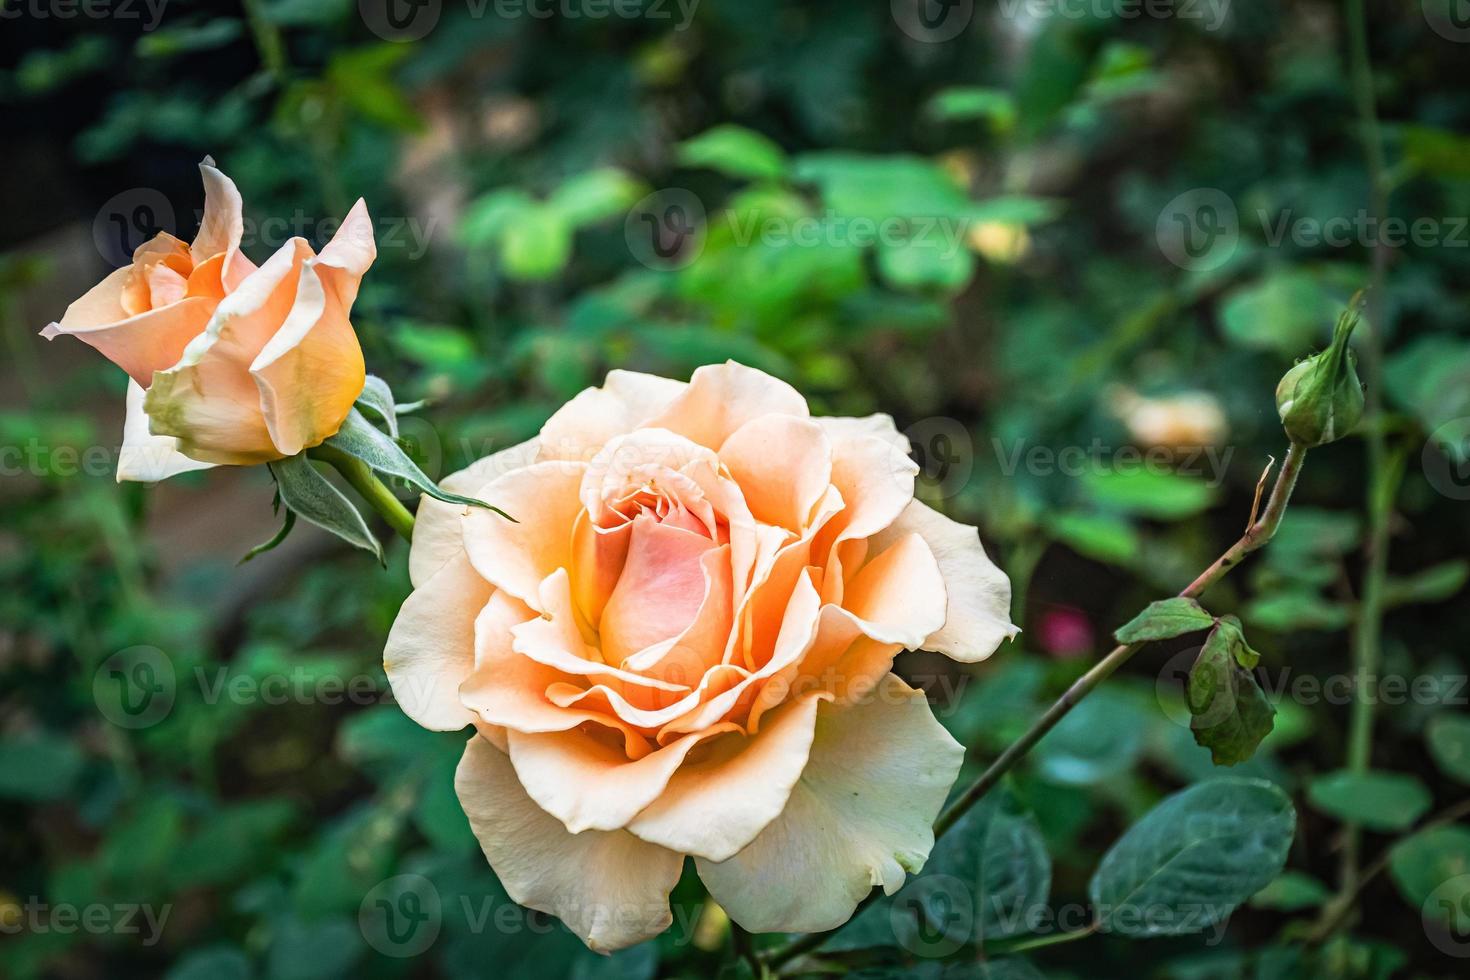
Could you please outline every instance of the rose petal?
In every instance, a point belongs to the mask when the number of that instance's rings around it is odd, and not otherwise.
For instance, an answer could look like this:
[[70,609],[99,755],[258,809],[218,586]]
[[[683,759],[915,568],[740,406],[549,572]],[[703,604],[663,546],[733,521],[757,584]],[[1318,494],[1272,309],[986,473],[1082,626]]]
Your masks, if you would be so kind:
[[687,388],[660,413],[646,423],[646,427],[667,429],[712,449],[717,448],[744,424],[762,415],[775,414],[808,417],[809,411],[805,399],[790,385],[761,371],[740,364],[732,360],[722,365],[707,365],[695,370]]
[[463,520],[465,545],[472,563],[484,578],[540,611],[539,585],[555,569],[570,567],[572,529],[581,506],[578,493],[587,464],[564,461],[545,461],[511,471],[480,488],[478,497],[493,503],[518,519],[516,524],[492,511],[472,507]]
[[243,200],[234,182],[214,166],[212,160],[207,157],[199,166],[205,189],[205,207],[199,231],[190,249],[195,265],[201,265],[216,255],[224,255],[222,278],[227,290],[234,290],[256,267],[239,250],[243,229]]
[[815,507],[833,481],[833,448],[821,427],[811,420],[787,415],[763,415],[742,425],[721,445],[718,455],[739,485],[752,515],[759,521],[799,532],[807,527]]
[[[464,553],[462,521],[472,509],[465,505],[448,503],[423,494],[417,510],[409,559],[410,578],[415,587],[426,580],[454,555]],[[440,481],[440,487],[448,492],[483,499],[477,496],[482,487],[508,472],[528,465],[534,460],[537,449],[536,440],[532,439],[485,457]]]
[[697,744],[722,732],[739,730],[729,723],[686,736],[633,761],[617,747],[592,738],[580,731],[525,733],[512,729],[507,732],[509,757],[526,792],[538,805],[562,821],[568,831],[578,833],[588,830],[614,830],[622,828],[662,793],[673,773]]
[[892,525],[871,541],[876,548],[909,534],[919,534],[929,546],[943,578],[948,607],[943,625],[922,641],[920,648],[940,652],[962,663],[984,661],[1004,641],[1020,632],[1009,620],[1011,589],[1007,576],[986,555],[976,528],[953,521],[917,500],[912,502]]
[[809,761],[781,814],[744,849],[723,863],[696,858],[696,866],[711,895],[741,927],[754,932],[820,932],[842,925],[875,884],[891,895],[903,884],[905,873],[921,869],[933,845],[932,824],[959,770],[964,750],[935,720],[923,695],[890,674],[869,702],[819,710]]
[[40,334],[49,340],[61,335],[70,335],[90,345],[129,374],[134,381],[145,388],[151,384],[155,371],[162,371],[176,364],[189,344],[204,331],[216,304],[213,300],[201,297],[188,298],[166,307],[149,310],[130,317],[121,305],[120,296],[125,283],[134,272],[130,266],[115,271],[70,305],[59,322],[50,324]]
[[703,603],[707,580],[701,557],[717,545],[706,536],[659,522],[645,514],[634,519],[626,562],[600,619],[601,648],[607,661],[618,664],[644,649],[677,636],[692,624]]
[[555,413],[544,425],[540,434],[541,458],[588,461],[616,436],[631,432],[659,413],[687,387],[684,383],[633,371],[613,370],[607,376],[602,387],[585,389]]
[[149,421],[143,407],[146,391],[130,378],[128,383],[125,420],[122,443],[119,454],[116,475],[118,481],[156,482],[180,473],[209,468],[216,464],[193,460],[179,453],[177,440],[170,437],[152,435],[149,430]]
[[445,731],[458,730],[475,721],[475,715],[460,700],[459,688],[475,669],[475,619],[489,601],[494,588],[477,575],[466,557],[460,556],[448,562],[432,577],[412,592],[402,605],[390,631],[384,651],[384,667],[396,700],[406,715],[427,729]]
[[627,829],[643,839],[677,851],[717,861],[727,860],[756,838],[784,809],[791,792],[806,764],[813,736],[818,700],[807,697],[776,710],[758,735],[725,734],[711,742],[708,755],[696,762],[686,763],[674,773],[661,795],[630,822]]
[[556,819],[538,808],[521,786],[507,757],[484,737],[471,737],[456,773],[455,785],[462,807],[490,865],[514,901],[558,917],[594,951],[608,952],[638,943],[664,931],[673,922],[667,897],[681,875],[684,856],[642,841],[624,831],[569,834]]
[[193,458],[222,463],[249,464],[274,460],[286,455],[272,440],[261,406],[261,393],[250,373],[250,366],[287,317],[295,301],[302,265],[312,254],[304,240],[297,238],[288,242],[236,290],[219,303],[204,332],[190,342],[178,364],[155,375],[145,402],[153,433],[178,437],[181,451]]

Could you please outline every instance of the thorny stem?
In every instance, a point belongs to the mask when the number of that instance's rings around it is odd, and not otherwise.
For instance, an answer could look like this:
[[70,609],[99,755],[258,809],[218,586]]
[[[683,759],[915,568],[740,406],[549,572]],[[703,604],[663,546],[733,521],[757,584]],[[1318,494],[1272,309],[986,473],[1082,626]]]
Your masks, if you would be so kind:
[[[1073,708],[1134,654],[1144,644],[1124,644],[1117,647],[1082,676],[1015,742],[1010,745],[939,817],[933,828],[936,841],[949,831],[968,810],[983,797]],[[1182,597],[1196,598],[1248,555],[1265,545],[1275,533],[1285,513],[1306,455],[1306,449],[1292,443],[1277,477],[1264,511],[1240,538],[1178,595]],[[817,948],[837,930],[803,936],[767,953],[764,958],[769,967],[778,967],[794,958]],[[875,890],[867,896],[854,912],[854,918],[876,899],[879,893]]]
[[310,450],[310,456],[332,465],[353,489],[382,516],[405,541],[412,541],[415,519],[388,487],[381,482],[364,462],[331,446],[321,445]]

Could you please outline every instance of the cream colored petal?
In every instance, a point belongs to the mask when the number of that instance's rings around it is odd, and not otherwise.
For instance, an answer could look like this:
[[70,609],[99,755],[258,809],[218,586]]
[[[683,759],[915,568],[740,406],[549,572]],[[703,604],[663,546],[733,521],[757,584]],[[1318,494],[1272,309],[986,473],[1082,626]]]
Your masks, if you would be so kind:
[[684,383],[638,372],[615,370],[608,373],[602,387],[585,389],[555,413],[544,425],[539,436],[541,458],[589,461],[612,438],[632,431],[660,412],[686,388]]
[[646,513],[634,519],[627,558],[616,585],[604,609],[600,623],[601,648],[609,661],[619,664],[648,647],[679,636],[694,622],[705,597],[707,578],[701,558],[717,545],[704,535],[658,522]]
[[256,268],[239,250],[243,229],[243,204],[241,195],[232,180],[215,167],[212,160],[207,157],[199,166],[205,190],[204,212],[199,231],[190,248],[194,263],[199,266],[215,255],[224,254],[224,265],[221,276],[227,290],[233,290]]
[[578,492],[587,464],[564,461],[544,461],[505,474],[479,489],[480,496],[518,519],[513,523],[492,511],[473,507],[463,520],[465,546],[474,565],[484,578],[540,611],[539,584],[556,569],[571,566],[572,530],[581,507]]
[[388,635],[383,664],[396,700],[406,715],[427,729],[447,731],[460,729],[474,722],[476,715],[461,702],[459,688],[475,669],[475,621],[489,601],[494,588],[477,575],[466,558],[461,556],[448,562],[430,579],[412,592],[403,604]]
[[1011,589],[1007,576],[986,555],[976,528],[956,522],[918,501],[914,501],[892,525],[872,540],[878,548],[903,536],[916,533],[923,537],[938,564],[947,597],[947,611],[943,626],[935,631],[920,644],[921,648],[942,653],[960,662],[978,662],[990,656],[1003,641],[1016,635],[1020,630],[1009,621]]
[[681,875],[683,855],[644,842],[624,831],[568,833],[555,818],[541,810],[523,790],[507,757],[484,737],[471,737],[456,773],[456,793],[487,859],[513,901],[558,917],[594,951],[609,952],[655,937],[672,923],[667,897]]
[[764,415],[745,423],[721,445],[718,456],[739,485],[751,513],[758,521],[800,532],[806,528],[816,506],[832,482],[833,468],[832,447],[822,428],[812,420],[788,415]]
[[733,733],[720,736],[709,746],[707,756],[678,768],[659,797],[629,823],[627,829],[646,841],[714,861],[728,860],[748,844],[781,813],[807,761],[813,737],[818,699],[806,698],[775,709],[756,736]]
[[270,461],[286,455],[273,442],[263,413],[260,392],[249,368],[292,310],[303,264],[311,255],[309,246],[299,237],[285,244],[262,267],[244,281],[240,287],[220,301],[204,332],[189,343],[179,363],[168,370],[156,373],[145,402],[153,433],[178,437],[181,451],[193,458],[214,462],[247,464]]
[[629,760],[621,749],[578,730],[541,733],[507,732],[509,756],[528,795],[546,811],[561,820],[569,832],[578,833],[588,830],[610,831],[625,827],[637,814],[661,794],[676,769],[698,743],[726,731],[736,731],[735,725],[723,725],[681,738],[636,760]]
[[209,468],[216,464],[197,461],[183,455],[178,450],[177,440],[164,436],[155,436],[150,433],[148,419],[143,409],[145,392],[135,381],[129,380],[126,403],[126,416],[116,475],[118,481],[156,482],[180,473]]
[[905,456],[911,451],[911,443],[907,436],[899,431],[892,416],[882,413],[876,413],[865,417],[844,417],[828,416],[815,419],[824,429],[834,443],[866,436],[879,438]]
[[931,827],[959,770],[964,750],[935,720],[923,695],[890,674],[869,701],[844,707],[820,708],[809,760],[782,813],[750,845],[723,863],[697,858],[696,866],[711,895],[741,927],[757,932],[821,932],[841,925],[876,884],[892,895],[904,883],[905,873],[920,871],[934,842]]
[[867,634],[884,642],[900,644],[917,650],[928,636],[944,624],[946,612],[946,584],[939,565],[923,537],[911,532],[889,542],[859,570],[847,587],[843,608],[862,620]]
[[744,424],[762,415],[777,414],[807,417],[809,412],[805,399],[789,384],[758,370],[728,360],[724,365],[708,365],[696,369],[687,388],[661,413],[646,423],[646,427],[667,429],[712,449],[717,448]]
[[293,455],[318,444],[338,431],[364,386],[365,370],[363,355],[349,317],[361,279],[376,256],[371,222],[364,204],[360,199],[321,255],[303,262],[295,300],[286,318],[250,365],[272,441],[284,455]]
[[[472,508],[444,502],[422,494],[417,508],[409,561],[410,578],[415,587],[425,581],[454,555],[464,553],[462,521]],[[448,492],[475,497],[482,487],[508,472],[530,464],[536,458],[537,442],[533,439],[485,457],[440,481],[440,487]]]

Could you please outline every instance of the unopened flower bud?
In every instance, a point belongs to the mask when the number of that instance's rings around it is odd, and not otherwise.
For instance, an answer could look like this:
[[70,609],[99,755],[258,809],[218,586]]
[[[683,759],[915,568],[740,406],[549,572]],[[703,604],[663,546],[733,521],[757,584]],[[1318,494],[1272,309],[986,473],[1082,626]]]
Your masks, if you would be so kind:
[[1292,441],[1304,447],[1320,446],[1336,440],[1350,432],[1360,419],[1364,409],[1364,393],[1355,368],[1355,356],[1347,344],[1359,318],[1359,296],[1339,318],[1329,348],[1294,365],[1279,382],[1276,393],[1278,412],[1287,434]]

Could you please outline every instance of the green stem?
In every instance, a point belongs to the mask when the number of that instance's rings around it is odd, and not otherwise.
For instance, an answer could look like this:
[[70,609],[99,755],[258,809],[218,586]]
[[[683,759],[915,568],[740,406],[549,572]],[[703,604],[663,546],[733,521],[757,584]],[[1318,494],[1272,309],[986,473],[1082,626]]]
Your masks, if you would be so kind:
[[994,951],[998,955],[1008,955],[1068,943],[1089,937],[1099,931],[1101,923],[1096,921],[1087,927],[1067,932],[1025,938],[1015,942],[998,945]]
[[404,540],[411,541],[415,522],[413,516],[385,484],[381,482],[363,461],[331,446],[321,445],[310,450],[310,455],[333,466],[353,489],[382,516]]
[[269,74],[279,82],[285,79],[287,64],[284,41],[278,27],[267,17],[259,0],[242,0],[242,4],[254,43],[263,65]]
[[[1391,475],[1382,413],[1381,380],[1384,281],[1388,253],[1377,239],[1370,244],[1372,267],[1370,287],[1367,297],[1367,328],[1361,335],[1366,394],[1363,427],[1366,442],[1368,527],[1365,545],[1366,566],[1353,638],[1354,698],[1349,721],[1347,769],[1360,773],[1370,768],[1375,709],[1369,690],[1381,657],[1382,600],[1387,576],[1389,519],[1399,480]],[[1364,0],[1346,0],[1346,19],[1350,45],[1349,58],[1354,97],[1369,182],[1369,216],[1380,220],[1386,213],[1389,193],[1367,41]],[[1357,890],[1362,830],[1350,823],[1345,829],[1339,885],[1341,898]]]
[[[933,828],[936,841],[952,828],[964,814],[991,790],[1057,723],[1139,649],[1143,644],[1125,644],[1117,647],[1082,676],[1015,742],[1010,745],[939,817]],[[1239,539],[1178,595],[1196,598],[1248,555],[1265,545],[1275,533],[1284,515],[1306,455],[1304,447],[1294,444],[1289,448],[1264,511]],[[816,949],[837,929],[827,932],[806,935],[768,953],[764,959],[770,966],[777,967],[797,956]],[[854,912],[853,919],[881,893],[874,891],[867,896]]]

